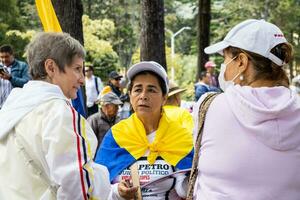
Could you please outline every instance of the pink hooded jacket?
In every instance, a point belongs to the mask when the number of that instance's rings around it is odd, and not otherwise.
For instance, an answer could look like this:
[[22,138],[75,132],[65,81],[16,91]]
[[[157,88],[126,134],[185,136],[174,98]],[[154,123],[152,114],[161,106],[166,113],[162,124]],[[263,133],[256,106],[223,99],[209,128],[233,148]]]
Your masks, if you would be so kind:
[[[225,93],[219,95],[212,103],[208,111],[206,118],[198,167],[199,171],[195,187],[194,195],[196,200],[296,200],[300,200],[300,97],[287,88],[283,87],[278,87],[266,88],[268,87],[256,88],[236,85],[228,88]],[[194,111],[194,117],[195,123],[194,136],[197,136],[198,124],[198,112],[200,103],[204,100],[204,96],[195,104]]]

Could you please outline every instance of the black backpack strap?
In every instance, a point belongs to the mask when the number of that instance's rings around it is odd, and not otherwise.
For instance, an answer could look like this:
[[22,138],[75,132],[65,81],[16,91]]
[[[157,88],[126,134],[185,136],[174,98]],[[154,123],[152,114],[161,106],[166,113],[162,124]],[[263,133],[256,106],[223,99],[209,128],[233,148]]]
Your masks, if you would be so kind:
[[98,83],[97,78],[98,77],[94,76],[94,80],[97,93],[98,96],[99,94]]

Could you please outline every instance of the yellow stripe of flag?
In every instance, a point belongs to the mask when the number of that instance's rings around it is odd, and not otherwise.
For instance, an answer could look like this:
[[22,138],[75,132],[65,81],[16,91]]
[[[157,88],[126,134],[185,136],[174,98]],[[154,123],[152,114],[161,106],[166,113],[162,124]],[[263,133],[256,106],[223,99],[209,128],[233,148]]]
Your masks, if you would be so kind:
[[52,0],[35,0],[38,13],[39,16],[43,26],[45,32],[62,32],[62,30],[61,28],[51,1]]

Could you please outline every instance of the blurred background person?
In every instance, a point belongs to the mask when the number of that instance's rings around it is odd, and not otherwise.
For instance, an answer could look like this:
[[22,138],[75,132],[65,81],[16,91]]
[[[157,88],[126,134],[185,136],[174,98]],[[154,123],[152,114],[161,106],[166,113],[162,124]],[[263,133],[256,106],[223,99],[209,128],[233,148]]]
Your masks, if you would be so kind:
[[209,85],[214,87],[219,88],[218,75],[217,75],[215,70],[216,64],[212,61],[207,61],[204,66],[206,70],[209,75]]
[[219,91],[221,90],[216,87],[210,85],[211,75],[211,74],[205,71],[202,71],[199,76],[199,80],[198,83],[196,83],[194,87],[195,89],[195,101],[197,102],[202,95],[208,92],[221,92]]
[[96,101],[96,103],[100,105],[100,108],[98,112],[92,115],[87,119],[93,130],[97,138],[98,142],[98,143],[97,150],[100,145],[105,134],[113,125],[120,121],[120,117],[118,116],[117,116],[119,105],[123,104],[122,103],[119,98],[115,93],[109,92],[99,97],[101,98]]
[[[198,156],[198,174],[195,185],[194,200],[213,200],[217,199],[244,200],[254,200],[279,199],[298,200],[300,196],[300,176],[299,172],[300,164],[300,137],[299,133],[300,127],[300,97],[289,89],[289,80],[283,66],[292,61],[292,46],[288,43],[281,30],[275,25],[262,20],[248,19],[233,27],[222,41],[205,48],[206,54],[219,53],[224,56],[224,62],[221,66],[219,82],[224,93],[218,95],[210,105],[205,119],[200,151]],[[199,131],[198,118],[199,106],[206,97],[201,98],[194,108],[195,131]]]
[[12,47],[9,45],[2,45],[0,48],[0,62],[1,60],[0,67],[0,109],[10,93],[13,88],[17,87],[21,87],[30,80],[29,72],[28,69],[28,65],[24,62],[15,59]]
[[298,94],[300,95],[300,75],[296,76],[292,79],[292,85],[289,87]]
[[109,92],[114,92],[119,98],[122,94],[122,92],[121,88],[122,90],[120,83],[121,79],[123,76],[118,73],[119,72],[113,71],[109,73],[109,78],[107,86],[105,86],[101,92],[101,95],[103,95]]
[[[134,65],[128,70],[127,75],[129,81],[128,90],[131,102],[134,112],[130,117],[121,121],[115,125],[107,132],[97,153],[95,161],[104,165],[109,169],[111,182],[116,183],[125,179],[130,179],[130,175],[134,170],[129,170],[130,166],[136,166],[138,178],[141,185],[148,182],[164,176],[180,169],[186,169],[191,167],[193,148],[192,136],[190,132],[179,123],[168,118],[163,108],[166,101],[169,88],[167,75],[165,69],[158,63],[151,61],[144,61]],[[171,177],[159,183],[148,186],[141,191],[144,200],[155,200],[174,199],[169,196],[174,193],[178,196],[184,198],[186,194],[187,182],[187,178],[183,173],[176,178]],[[119,192],[123,187],[112,186],[118,188]],[[113,189],[114,192],[118,189]]]
[[193,126],[193,119],[191,113],[186,109],[180,107],[181,105],[181,95],[186,89],[179,88],[175,83],[170,81],[169,84],[169,91],[167,100],[163,108],[169,118],[179,123],[181,123],[184,128],[188,129],[191,134],[192,134]]
[[86,65],[85,68],[85,87],[86,95],[87,101],[86,99],[87,111],[87,115],[89,116],[93,114],[98,112],[98,106],[96,103],[97,98],[103,88],[103,84],[100,77],[95,76],[94,73],[94,69],[92,65]]
[[122,92],[122,96],[121,94],[120,99],[123,103],[119,108],[118,115],[120,118],[121,119],[125,119],[129,117],[132,113],[132,107],[131,107],[129,95],[126,86],[127,86],[127,82],[125,78],[123,77],[120,82],[120,87]]

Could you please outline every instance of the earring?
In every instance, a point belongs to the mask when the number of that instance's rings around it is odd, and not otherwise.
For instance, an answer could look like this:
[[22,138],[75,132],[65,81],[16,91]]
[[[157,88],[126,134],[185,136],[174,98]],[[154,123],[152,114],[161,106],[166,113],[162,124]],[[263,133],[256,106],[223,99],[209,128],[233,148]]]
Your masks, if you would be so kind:
[[242,75],[241,74],[239,78],[242,82],[244,80],[244,76]]

